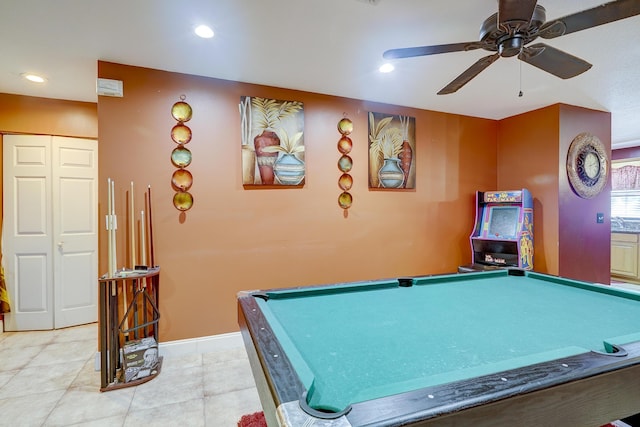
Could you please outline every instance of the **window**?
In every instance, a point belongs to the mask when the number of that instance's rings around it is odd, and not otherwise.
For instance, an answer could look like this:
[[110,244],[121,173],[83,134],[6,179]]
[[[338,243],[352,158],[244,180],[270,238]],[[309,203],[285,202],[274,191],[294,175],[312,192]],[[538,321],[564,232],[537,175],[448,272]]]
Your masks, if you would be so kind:
[[614,190],[611,194],[611,214],[612,218],[618,217],[640,219],[640,190]]

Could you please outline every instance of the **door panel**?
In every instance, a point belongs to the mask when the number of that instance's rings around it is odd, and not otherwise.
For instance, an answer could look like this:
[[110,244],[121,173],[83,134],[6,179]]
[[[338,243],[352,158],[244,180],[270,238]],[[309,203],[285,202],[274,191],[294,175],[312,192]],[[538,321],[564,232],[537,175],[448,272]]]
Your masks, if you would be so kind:
[[53,325],[52,236],[50,136],[24,136],[4,135],[3,140],[3,154],[4,168],[3,191],[4,200],[3,241],[4,258],[7,289],[11,302],[12,312],[5,314],[5,329],[10,331],[23,330],[52,329]]
[[[72,277],[73,282],[79,282],[83,284],[92,283],[96,281],[96,277],[92,268],[91,269],[94,256],[94,252],[71,252],[66,250],[61,259],[61,277]],[[86,286],[62,286],[60,292],[60,310],[64,312],[65,318],[73,310],[88,307],[95,307],[95,300],[96,294],[92,291],[94,287]],[[56,326],[61,327],[58,320],[56,318]],[[94,321],[92,316],[88,322]],[[85,318],[83,323],[88,323]]]
[[45,177],[15,177],[14,180],[15,209],[14,216],[16,222],[15,227],[16,234],[20,236],[47,236],[47,214],[48,211],[47,206],[47,183]]
[[98,219],[97,208],[98,204],[97,187],[97,141],[70,138],[53,137],[53,209],[55,213],[53,223],[55,249],[54,266],[54,283],[61,285],[55,287],[54,297],[55,317],[55,327],[58,328],[97,321],[97,235]]
[[46,254],[31,254],[29,255],[18,255],[14,257],[15,262],[16,282],[22,285],[16,289],[17,313],[47,313],[49,305],[47,288],[41,284],[47,283],[47,260],[48,258]]

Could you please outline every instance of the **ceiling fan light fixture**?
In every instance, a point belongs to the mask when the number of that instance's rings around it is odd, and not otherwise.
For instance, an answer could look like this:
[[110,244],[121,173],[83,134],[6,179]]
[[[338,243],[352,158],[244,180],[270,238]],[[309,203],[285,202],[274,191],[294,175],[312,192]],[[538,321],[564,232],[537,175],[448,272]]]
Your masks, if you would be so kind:
[[514,34],[514,35],[504,39],[505,40],[498,41],[498,50],[501,57],[511,57],[520,54],[524,46],[525,42],[524,37],[520,34]]

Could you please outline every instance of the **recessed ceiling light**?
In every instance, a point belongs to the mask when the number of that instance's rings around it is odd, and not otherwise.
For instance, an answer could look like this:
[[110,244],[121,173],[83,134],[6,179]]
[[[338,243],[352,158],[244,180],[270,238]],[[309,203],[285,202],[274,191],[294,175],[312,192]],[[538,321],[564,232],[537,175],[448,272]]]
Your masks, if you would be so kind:
[[209,27],[205,25],[201,25],[197,27],[196,27],[194,31],[199,37],[206,38],[211,38],[215,35],[214,34],[213,30]]
[[32,82],[37,83],[43,83],[47,80],[46,79],[38,75],[28,73],[25,73],[21,74],[22,77]]
[[390,63],[386,63],[381,66],[380,65],[379,71],[382,73],[388,73],[393,71],[394,70],[394,66]]

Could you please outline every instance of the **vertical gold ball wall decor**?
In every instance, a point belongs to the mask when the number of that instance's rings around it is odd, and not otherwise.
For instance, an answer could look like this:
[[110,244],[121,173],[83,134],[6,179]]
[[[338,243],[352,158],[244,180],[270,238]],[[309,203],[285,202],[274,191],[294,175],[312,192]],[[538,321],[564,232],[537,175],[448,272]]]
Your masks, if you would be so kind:
[[338,204],[344,211],[345,219],[348,215],[348,209],[352,206],[353,198],[349,191],[353,184],[353,178],[348,172],[353,168],[353,161],[349,154],[351,152],[353,144],[349,136],[353,130],[353,122],[345,115],[338,123],[337,128],[341,136],[338,142],[337,147],[341,155],[338,161],[338,167],[342,174],[338,181],[338,186],[343,191],[338,198]]
[[185,169],[191,162],[191,151],[184,146],[190,142],[192,137],[192,133],[190,128],[183,123],[190,121],[192,114],[192,109],[190,105],[185,102],[186,96],[181,94],[179,101],[173,104],[171,111],[172,116],[178,123],[171,130],[171,138],[178,146],[172,151],[171,158],[173,165],[178,169],[173,173],[171,181],[172,186],[176,192],[173,198],[173,203],[175,208],[181,211],[189,210],[193,204],[193,197],[188,190],[192,187],[193,179],[191,173]]

